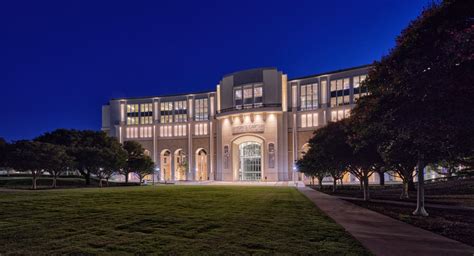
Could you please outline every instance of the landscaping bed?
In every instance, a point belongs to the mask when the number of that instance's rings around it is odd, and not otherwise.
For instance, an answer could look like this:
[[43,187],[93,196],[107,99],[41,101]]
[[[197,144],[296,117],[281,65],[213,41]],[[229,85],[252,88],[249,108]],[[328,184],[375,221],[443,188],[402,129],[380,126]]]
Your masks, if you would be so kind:
[[[429,183],[425,184],[425,197],[426,203],[440,204],[445,205],[474,207],[474,178],[467,179],[463,179]],[[370,184],[370,197],[375,199],[399,201],[416,203],[416,190],[410,191],[409,193],[410,199],[400,199],[400,195],[402,191],[402,184],[394,184],[383,186]],[[335,192],[332,191],[332,186],[328,186],[324,185],[322,190],[316,186],[312,186],[313,189],[332,195],[359,198],[363,198],[363,194],[358,185],[349,185],[339,186]]]
[[427,208],[429,215],[428,217],[413,216],[412,213],[415,209],[411,206],[396,205],[384,203],[369,202],[350,200],[350,202],[355,204],[375,211],[399,220],[444,236],[464,243],[469,245],[474,246],[474,211],[464,210],[443,209]]

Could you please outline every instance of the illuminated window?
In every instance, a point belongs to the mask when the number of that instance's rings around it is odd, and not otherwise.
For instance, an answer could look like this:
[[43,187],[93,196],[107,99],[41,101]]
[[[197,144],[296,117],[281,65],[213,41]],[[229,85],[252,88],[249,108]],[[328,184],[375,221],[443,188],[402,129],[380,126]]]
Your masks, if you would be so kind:
[[350,82],[349,78],[345,78],[345,79],[332,80],[331,83],[331,107],[346,105],[350,104]]
[[318,125],[318,113],[308,113],[304,114],[301,114],[301,126],[302,128],[313,127],[317,127]]
[[172,135],[172,126],[170,125],[162,125],[164,126],[160,126],[160,137],[171,137]]
[[257,107],[261,107],[263,104],[263,89],[262,84],[246,84],[248,85],[241,86],[234,88],[234,107],[237,109]]
[[126,130],[126,137],[129,138],[138,138],[138,127],[127,127]]
[[301,102],[301,109],[303,110],[307,110],[316,109],[318,106],[318,99],[317,90],[318,84],[309,84],[307,85],[302,85],[301,88],[300,96]]
[[198,123],[200,124],[195,124],[194,134],[198,136],[201,135],[207,135],[208,133],[208,124],[206,123]]
[[130,125],[137,125],[139,122],[139,105],[137,104],[127,104],[127,124]]
[[186,100],[182,100],[184,101],[175,101],[174,104],[174,121],[177,122],[186,122],[187,120],[187,109]]
[[173,121],[173,102],[161,102],[160,105],[160,123],[172,123]]
[[153,122],[153,115],[152,104],[150,103],[146,103],[148,104],[140,104],[140,124],[152,124]]
[[242,89],[240,88],[236,89],[235,88],[234,95],[234,103],[236,107],[236,108],[240,109],[242,104]]
[[186,125],[175,125],[174,128],[174,136],[186,136]]
[[201,121],[208,120],[208,99],[206,98],[202,99],[196,99],[195,102],[195,120],[197,121]]
[[366,95],[368,94],[368,90],[366,86],[361,86],[362,82],[366,79],[366,75],[360,75],[362,76],[357,76],[353,77],[354,91],[354,101],[355,101],[361,97]]
[[245,88],[245,86],[243,90],[244,102],[244,106],[247,105],[251,105],[253,102],[253,92],[252,87],[249,87]]
[[143,138],[151,138],[152,136],[152,127],[140,127],[140,137]]
[[331,121],[334,122],[341,120],[350,116],[350,109],[347,109],[343,110],[335,110],[331,111]]

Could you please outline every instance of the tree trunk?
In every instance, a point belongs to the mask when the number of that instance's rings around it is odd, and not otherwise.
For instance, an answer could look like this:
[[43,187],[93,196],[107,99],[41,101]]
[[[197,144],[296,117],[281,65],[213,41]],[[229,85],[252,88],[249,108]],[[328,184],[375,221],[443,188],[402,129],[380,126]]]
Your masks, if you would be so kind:
[[363,179],[361,178],[359,178],[360,184],[360,190],[364,191],[363,190],[364,188],[363,183]]
[[32,189],[35,190],[37,189],[37,177],[35,172],[32,172]]
[[377,172],[379,176],[380,186],[384,186],[385,184],[385,179],[384,172]]
[[409,199],[409,186],[407,181],[403,180],[402,191],[401,196],[400,194],[400,199]]
[[109,178],[107,178],[106,181],[106,186],[109,187]]
[[125,173],[125,184],[128,184],[128,173]]
[[90,172],[88,171],[86,171],[85,176],[85,183],[88,187],[90,184]]
[[103,186],[102,182],[102,178],[100,177],[98,177],[99,181],[99,187],[102,187]]
[[323,178],[318,178],[319,189],[322,190],[323,188],[322,181],[323,183]]
[[57,187],[57,175],[55,174],[53,174],[53,180],[52,187],[53,189]]
[[333,186],[332,191],[335,192],[336,190],[337,183],[337,179],[333,177]]
[[364,201],[370,201],[369,183],[368,177],[369,176],[364,176],[363,178],[363,182],[364,190],[363,188]]
[[342,179],[341,177],[340,182],[341,188],[344,184],[343,183],[343,177]]
[[413,177],[409,177],[408,180],[409,178],[408,183],[408,191],[415,191],[416,189],[415,185],[414,184]]
[[428,214],[424,206],[424,168],[425,166],[422,160],[418,160],[417,166],[418,172],[417,177],[418,177],[417,198],[417,207],[413,214],[414,215],[424,216],[428,216]]

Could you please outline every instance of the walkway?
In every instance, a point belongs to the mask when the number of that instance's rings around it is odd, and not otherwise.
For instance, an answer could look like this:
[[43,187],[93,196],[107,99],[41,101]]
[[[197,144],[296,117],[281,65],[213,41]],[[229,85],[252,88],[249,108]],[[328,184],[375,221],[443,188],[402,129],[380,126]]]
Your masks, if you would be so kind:
[[427,255],[459,255],[474,256],[474,248],[456,241],[410,225],[375,212],[355,205],[351,203],[323,193],[319,192],[307,187],[298,187],[299,191],[305,195],[320,209],[342,226],[368,249],[376,255],[392,256],[398,255],[409,256],[414,255],[418,256]]

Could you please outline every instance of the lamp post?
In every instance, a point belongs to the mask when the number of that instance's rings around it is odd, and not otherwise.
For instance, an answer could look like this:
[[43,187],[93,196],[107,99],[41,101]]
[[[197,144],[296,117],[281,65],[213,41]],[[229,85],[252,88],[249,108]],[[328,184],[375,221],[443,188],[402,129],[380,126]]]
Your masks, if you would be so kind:
[[155,167],[153,173],[153,185],[155,185],[155,176],[158,171],[159,174],[160,168],[159,167]]

